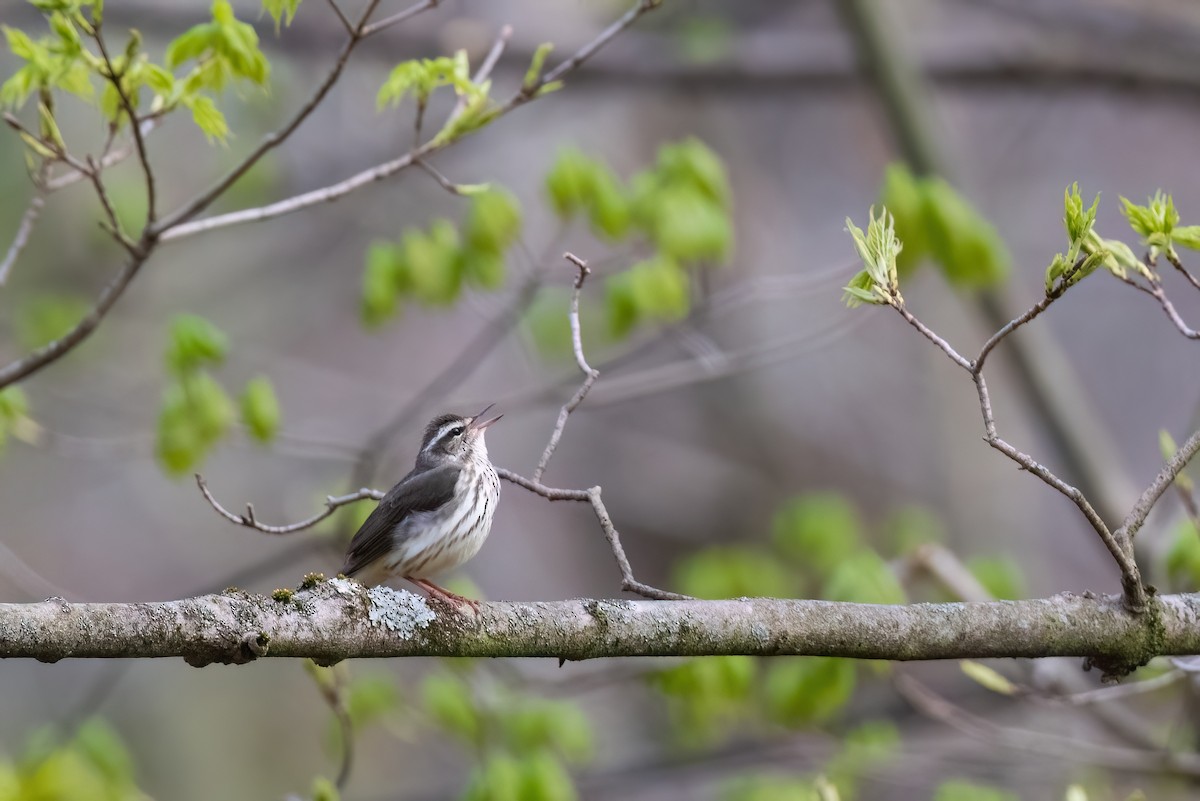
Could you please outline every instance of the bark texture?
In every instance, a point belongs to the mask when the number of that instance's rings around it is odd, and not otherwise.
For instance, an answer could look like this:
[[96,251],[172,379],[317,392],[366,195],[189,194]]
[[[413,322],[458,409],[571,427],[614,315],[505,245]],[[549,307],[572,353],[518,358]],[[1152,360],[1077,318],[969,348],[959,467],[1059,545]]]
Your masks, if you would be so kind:
[[1111,674],[1123,674],[1154,656],[1200,653],[1200,593],[1153,598],[1146,614],[1130,615],[1117,598],[1061,594],[1049,598],[1011,602],[920,604],[890,606],[809,600],[745,599],[718,601],[574,600],[532,603],[510,602],[483,603],[477,613],[455,610],[406,591],[365,587],[340,577],[271,598],[235,591],[168,602],[138,603],[68,603],[57,598],[34,604],[0,604],[0,657],[37,659],[182,657],[191,664],[242,663],[261,657],[307,657],[326,664],[349,658],[423,656],[552,657],[573,660],[610,656],[813,655],[892,660],[1080,656]]

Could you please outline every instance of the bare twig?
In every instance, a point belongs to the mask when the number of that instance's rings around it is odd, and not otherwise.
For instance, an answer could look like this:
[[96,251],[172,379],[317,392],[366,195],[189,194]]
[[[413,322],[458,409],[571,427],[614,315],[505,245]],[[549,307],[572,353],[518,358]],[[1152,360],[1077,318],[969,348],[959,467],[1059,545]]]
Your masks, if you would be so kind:
[[340,507],[363,500],[372,499],[378,501],[383,497],[383,493],[377,490],[362,488],[356,492],[340,496],[327,496],[325,503],[326,510],[296,523],[275,526],[261,523],[256,519],[252,504],[247,504],[247,512],[241,515],[231,512],[222,506],[215,498],[208,487],[206,481],[199,473],[195,477],[199,490],[216,512],[233,523],[265,533],[277,535],[289,534],[307,529],[328,518]]
[[124,232],[101,176],[101,171],[97,163],[89,155],[87,163],[89,168],[88,176],[92,183],[105,214],[107,223],[102,221],[101,225],[113,238],[119,244],[132,256],[136,256],[139,246]]
[[154,173],[149,159],[136,109],[131,99],[122,84],[123,73],[117,74],[107,50],[99,25],[94,28],[94,39],[105,62],[107,77],[112,84],[120,99],[123,107],[130,118],[130,127],[146,185],[147,205],[145,238],[151,242],[154,237],[152,227],[156,218],[156,193]]
[[1130,277],[1123,277],[1121,280],[1133,287],[1153,297],[1159,304],[1173,324],[1184,337],[1191,339],[1200,339],[1200,330],[1193,329],[1186,323],[1166,294],[1164,289],[1159,281],[1152,281],[1151,286],[1147,287]]
[[[408,153],[360,172],[341,181],[264,206],[236,211],[187,222],[209,205],[222,192],[250,166],[246,165],[236,168],[212,190],[184,208],[160,222],[156,229],[162,232],[161,240],[172,240],[228,226],[262,221],[295,212],[318,204],[336,201],[358,189],[391,176],[447,147],[452,142],[431,140]],[[505,103],[494,110],[493,119],[501,117],[535,98],[537,90],[578,67],[594,53],[643,14],[657,6],[662,0],[641,0],[611,26],[548,74],[531,86],[523,87]],[[388,18],[360,29],[359,40],[413,14],[437,6],[435,0],[427,0],[392,18]],[[334,73],[318,93],[323,96],[348,52],[343,54]],[[270,136],[259,149],[276,144]],[[251,157],[255,160],[262,155],[257,150]]]
[[948,342],[935,333],[908,311],[902,303],[894,306],[897,312],[911,325],[926,338],[942,351],[956,364],[969,372],[973,370],[970,362],[959,354]]
[[66,334],[0,369],[0,388],[7,386],[33,373],[69,352],[93,332],[145,263],[149,253],[139,247],[117,274],[102,290],[93,308]]
[[1127,539],[1127,546],[1132,553],[1132,543],[1151,510],[1161,496],[1200,449],[1200,429],[1191,435],[1188,439],[1175,453],[1139,498],[1117,532]]
[[[1044,311],[1066,289],[1065,279],[1059,287],[1050,292],[1027,312],[1004,326],[986,342],[975,361],[969,362],[955,351],[947,342],[922,323],[900,303],[892,304],[904,319],[957,364],[970,373],[976,386],[985,430],[985,441],[990,445],[1072,501],[1097,533],[1115,560],[1121,572],[1126,604],[1131,611],[1142,612],[1146,608],[1147,596],[1131,546],[1127,547],[1126,526],[1113,533],[1080,490],[1062,480],[1046,467],[1013,446],[998,435],[989,392],[981,370],[988,355],[1003,338]],[[1161,488],[1149,503],[1153,504],[1161,492]]]
[[344,789],[350,775],[354,759],[354,728],[347,704],[345,666],[337,665],[327,668],[329,675],[328,680],[316,672],[327,669],[310,663],[309,666],[313,672],[313,678],[323,698],[333,714],[338,724],[342,748],[341,760],[338,773],[334,783],[339,791]]
[[401,23],[423,12],[437,7],[441,0],[424,0],[405,10],[371,24],[360,27],[360,36],[364,38]]
[[0,264],[0,287],[5,284],[13,266],[27,244],[38,217],[44,206],[46,195],[48,191],[44,183],[38,183],[35,187],[34,193],[19,223],[12,242]]
[[430,163],[426,160],[422,159],[418,159],[414,161],[416,166],[420,168],[436,180],[444,189],[452,194],[461,196],[465,194],[461,186],[455,183],[438,170]]
[[350,55],[361,40],[368,35],[366,25],[381,0],[369,0],[356,27],[347,39],[336,59],[333,67],[308,101],[303,105],[286,125],[266,136],[254,150],[211,187],[149,229],[164,240],[174,238],[166,234],[173,233],[178,236],[178,228],[208,207],[266,154],[287,140],[291,135],[309,116],[322,101],[341,75]]
[[1020,750],[1068,758],[1112,768],[1158,774],[1164,772],[1189,776],[1200,776],[1200,755],[1177,753],[1165,749],[1158,751],[1126,748],[1086,742],[1048,733],[1003,727],[983,717],[976,715],[949,701],[909,675],[896,672],[893,685],[917,710],[966,734]]
[[1167,248],[1164,253],[1167,261],[1179,271],[1194,288],[1200,290],[1200,279],[1195,276],[1184,266],[1177,253],[1171,248]]
[[354,36],[356,32],[354,26],[347,17],[336,0],[327,0],[328,4],[334,12],[345,30],[350,36]]
[[661,5],[662,0],[639,0],[639,2],[593,40],[541,78],[533,88],[535,90],[549,83],[562,79],[565,75],[579,67],[616,36],[630,26],[643,15]]
[[563,257],[576,266],[577,272],[569,315],[573,352],[578,366],[585,378],[573,396],[561,408],[554,428],[542,455],[532,475],[532,482],[540,483],[545,470],[557,447],[570,414],[580,405],[599,376],[599,372],[588,365],[583,349],[579,313],[579,305],[582,288],[590,271],[585,261],[568,252]]
[[[48,191],[53,192],[71,185],[89,177],[86,171],[81,171],[75,167],[67,172],[49,179],[46,183]],[[132,142],[117,150],[110,150],[107,143],[104,154],[98,159],[99,166],[102,170],[119,163],[129,157],[136,150]],[[160,123],[162,117],[146,117],[141,120],[140,125],[143,137],[148,136]]]
[[497,473],[501,478],[551,501],[560,501],[565,500],[590,503],[609,543],[622,577],[622,588],[651,599],[660,600],[686,600],[690,597],[658,589],[636,580],[631,566],[620,542],[619,535],[601,498],[601,488],[597,486],[585,490],[552,488],[503,468],[497,468]]

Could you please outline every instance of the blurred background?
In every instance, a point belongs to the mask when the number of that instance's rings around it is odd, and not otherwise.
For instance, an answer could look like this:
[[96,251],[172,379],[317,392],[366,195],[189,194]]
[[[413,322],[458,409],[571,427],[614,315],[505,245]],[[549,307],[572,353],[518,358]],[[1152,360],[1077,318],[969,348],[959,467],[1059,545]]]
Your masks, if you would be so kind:
[[[888,309],[844,307],[841,289],[858,269],[844,218],[865,225],[868,207],[942,176],[950,225],[981,232],[964,252],[933,239],[902,282],[909,308],[965,354],[1042,296],[1045,267],[1064,247],[1061,192],[1077,180],[1086,201],[1101,192],[1098,231],[1138,246],[1117,201],[1170,191],[1186,224],[1200,216],[1200,163],[1193,157],[1200,116],[1200,7],[1182,0],[881,0],[717,3],[667,0],[568,79],[566,88],[516,111],[431,159],[452,182],[504,187],[520,207],[522,224],[497,287],[467,286],[440,306],[401,296],[397,313],[364,318],[364,270],[372,243],[394,248],[406,230],[468,219],[474,203],[414,168],[325,206],[164,244],[92,339],[24,384],[29,420],[0,455],[4,600],[154,601],[238,586],[258,593],[296,585],[307,571],[335,572],[357,509],[308,532],[277,538],[227,524],[203,501],[189,475],[196,468],[229,509],[252,501],[261,521],[280,524],[315,514],[325,496],[367,485],[386,489],[408,470],[427,419],[495,403],[506,418],[488,433],[494,462],[528,475],[578,377],[565,343],[570,250],[594,265],[582,308],[586,352],[602,377],[570,422],[545,481],[568,488],[600,484],[640,580],[686,593],[827,595],[839,564],[884,564],[910,600],[955,597],[912,565],[924,542],[952,550],[992,594],[1027,597],[1118,588],[1113,560],[1070,504],[987,447],[970,381]],[[1186,676],[1160,692],[1079,707],[1046,699],[1099,686],[1076,662],[994,666],[1040,693],[1020,700],[986,691],[951,664],[901,669],[1002,730],[971,737],[906,700],[885,670],[731,661],[713,669],[661,662],[463,664],[418,660],[352,665],[336,680],[357,691],[363,726],[345,799],[415,799],[472,798],[703,799],[809,798],[817,773],[835,778],[844,799],[1061,798],[1074,782],[1092,798],[1187,798],[1194,792],[1196,687]],[[14,765],[38,765],[93,715],[128,749],[137,785],[152,798],[280,798],[338,770],[337,732],[312,678],[298,662],[267,660],[243,667],[194,670],[181,662],[6,664],[0,674],[0,746]],[[1103,274],[1084,282],[991,357],[990,380],[1001,435],[1085,490],[1108,519],[1119,519],[1161,466],[1160,429],[1182,438],[1194,427],[1200,388],[1194,350],[1151,301]],[[449,1],[363,43],[331,95],[296,134],[237,184],[214,212],[255,206],[332,183],[408,151],[414,106],[376,112],[376,92],[397,62],[467,51],[476,65],[505,24],[514,32],[492,75],[500,98],[517,88],[538,44],[555,42],[550,64],[584,44],[626,9],[622,2]],[[272,68],[269,90],[238,85],[219,100],[234,134],[214,145],[183,116],[172,117],[148,138],[164,209],[188,200],[292,115],[331,65],[345,33],[327,5],[310,0],[279,34],[255,2],[234,2],[238,18],[253,22]],[[726,177],[714,212],[732,231],[683,265],[684,300],[622,317],[622,278],[663,244],[572,213],[550,175],[607,164],[620,192],[634,193],[637,173],[666,182],[673,158],[706,165],[713,156]],[[463,572],[481,598],[513,600],[617,596],[620,575],[590,511],[505,488],[490,540]],[[0,296],[0,358],[10,361],[85,308],[121,262],[87,185],[55,192]],[[200,315],[227,338],[227,355],[210,373],[234,398],[257,375],[273,384],[282,422],[266,447],[235,422],[219,443],[173,470],[162,460],[160,415],[174,378],[163,357],[180,314]],[[104,23],[115,43],[137,26],[154,61],[173,37],[210,17],[205,3],[111,0]],[[1178,542],[1178,501],[1166,497],[1143,537],[1143,569],[1160,588],[1193,589],[1200,558]],[[20,140],[9,135],[0,149],[0,234],[6,248],[32,193]],[[73,150],[97,149],[105,133],[93,106],[62,101],[58,121]],[[122,218],[140,219],[143,187],[134,158],[106,174]],[[501,796],[503,752],[516,772],[570,770],[569,785]],[[41,35],[46,24],[32,4],[0,0],[0,22]],[[1164,279],[1185,319],[1200,320],[1200,302],[1175,275]],[[545,735],[487,735],[541,709]],[[1111,770],[1105,747],[1150,754],[1141,769]],[[1021,747],[1020,731],[1051,733],[1064,749]],[[454,103],[446,90],[427,113],[442,120]],[[1184,768],[1153,758],[1164,749],[1185,753]],[[4,52],[0,72],[7,78],[21,63]],[[446,723],[459,702],[473,723]]]

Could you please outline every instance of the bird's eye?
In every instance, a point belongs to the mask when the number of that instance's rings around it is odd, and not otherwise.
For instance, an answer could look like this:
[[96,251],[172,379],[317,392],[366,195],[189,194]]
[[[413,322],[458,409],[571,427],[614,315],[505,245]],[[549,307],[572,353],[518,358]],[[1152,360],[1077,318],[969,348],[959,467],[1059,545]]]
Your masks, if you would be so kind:
[[452,429],[451,429],[449,433],[452,437],[456,437],[460,436],[464,433],[465,429],[463,426],[458,426]]

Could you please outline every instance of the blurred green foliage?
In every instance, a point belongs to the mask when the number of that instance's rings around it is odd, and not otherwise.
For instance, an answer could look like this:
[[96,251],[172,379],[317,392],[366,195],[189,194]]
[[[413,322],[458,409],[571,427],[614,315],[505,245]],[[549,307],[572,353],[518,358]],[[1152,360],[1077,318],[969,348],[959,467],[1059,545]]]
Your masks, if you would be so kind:
[[1165,568],[1173,589],[1180,591],[1193,591],[1200,587],[1200,531],[1191,520],[1182,520],[1175,527],[1165,558]]
[[0,801],[143,801],[148,797],[137,788],[132,761],[118,735],[100,721],[90,721],[83,724],[69,741],[60,742],[46,730],[32,736],[24,755],[18,760],[0,760]]
[[28,414],[29,406],[27,397],[21,387],[13,385],[0,390],[0,452],[2,452],[9,436]]
[[65,335],[86,315],[90,308],[89,304],[82,299],[74,296],[54,295],[40,295],[23,300],[16,312],[15,319],[17,338],[24,348],[31,350],[41,347]]
[[181,314],[173,318],[164,355],[165,364],[172,379],[164,391],[158,419],[155,452],[160,464],[169,475],[183,475],[198,465],[218,442],[228,433],[240,410],[243,422],[252,437],[263,443],[272,441],[280,425],[280,408],[270,381],[264,376],[255,377],[245,386],[240,404],[236,405],[224,388],[208,370],[223,363],[229,348],[228,338],[211,322],[195,315]]
[[367,253],[363,278],[362,319],[367,326],[376,327],[396,316],[401,301],[409,300],[425,306],[448,306],[457,301],[464,286],[474,286],[487,290],[499,289],[505,279],[505,253],[519,235],[522,223],[520,207],[515,197],[503,190],[489,189],[471,195],[462,234],[453,222],[437,219],[425,230],[413,228],[405,230],[399,242],[379,241],[372,244]]
[[997,232],[963,196],[941,178],[915,176],[903,163],[895,163],[887,168],[881,192],[881,201],[895,218],[895,233],[905,245],[897,258],[897,267],[901,278],[911,274],[923,260],[928,259],[937,265],[950,283],[961,288],[993,287],[1004,281],[1009,273],[1011,258]]
[[942,783],[933,796],[933,801],[1022,801],[1017,795],[1001,789],[960,779],[954,779]]
[[421,706],[429,721],[478,758],[462,797],[466,801],[568,801],[578,797],[567,765],[584,764],[591,759],[593,750],[591,724],[575,704],[542,698],[487,681],[469,660],[454,660],[447,669],[430,674],[421,685]]

